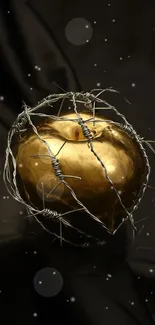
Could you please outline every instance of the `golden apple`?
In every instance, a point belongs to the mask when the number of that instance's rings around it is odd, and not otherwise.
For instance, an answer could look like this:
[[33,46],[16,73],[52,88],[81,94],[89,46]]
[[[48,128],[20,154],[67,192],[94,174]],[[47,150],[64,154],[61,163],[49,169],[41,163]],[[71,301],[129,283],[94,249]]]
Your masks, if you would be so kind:
[[[118,226],[122,219],[126,214],[108,180],[106,177],[105,170],[99,161],[88,146],[87,140],[83,134],[81,127],[77,122],[60,120],[60,121],[49,120],[37,127],[38,133],[46,142],[58,160],[62,174],[66,175],[65,180],[73,190],[78,198],[88,209],[92,213],[105,223],[108,229],[113,230]],[[22,197],[30,204],[40,209],[47,208],[62,213],[73,209],[80,208],[75,199],[71,194],[69,189],[59,179],[55,174],[47,146],[40,140],[36,134],[32,133],[30,135],[26,134],[18,142],[16,149],[17,177],[20,192]],[[106,122],[107,118],[95,116],[102,122],[95,122],[91,121],[85,122],[93,137],[93,148],[104,164],[110,178],[118,192],[124,205],[128,209],[132,206],[137,196],[140,189],[145,168],[144,160],[139,147],[132,137],[118,126],[111,122]],[[82,113],[80,114],[84,121],[92,118],[92,114]],[[78,117],[74,112],[63,116],[72,120]],[[68,221],[74,220],[74,213],[65,216]],[[85,217],[83,216],[83,222]]]

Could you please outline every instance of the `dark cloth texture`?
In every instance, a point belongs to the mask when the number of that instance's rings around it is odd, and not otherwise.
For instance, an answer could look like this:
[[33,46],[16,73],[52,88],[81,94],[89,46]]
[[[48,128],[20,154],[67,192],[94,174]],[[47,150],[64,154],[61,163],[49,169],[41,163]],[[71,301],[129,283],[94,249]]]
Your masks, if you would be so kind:
[[[117,324],[122,325],[151,325],[155,323],[155,220],[154,215],[155,207],[154,203],[155,191],[149,188],[134,218],[139,232],[134,240],[130,222],[126,222],[115,235],[107,238],[107,243],[102,247],[86,248],[60,247],[59,242],[53,242],[50,236],[42,231],[39,227],[31,223],[25,218],[26,212],[23,206],[9,196],[4,185],[2,176],[7,142],[7,134],[16,117],[22,110],[23,101],[32,106],[49,94],[62,92],[61,88],[67,91],[88,91],[97,88],[96,84],[100,83],[102,88],[112,87],[120,92],[119,96],[110,95],[109,99],[121,110],[138,132],[147,139],[155,139],[155,112],[154,108],[155,96],[154,88],[155,82],[155,2],[150,0],[146,1],[119,0],[105,1],[97,0],[92,2],[87,0],[82,1],[20,0],[1,0],[0,7],[0,150],[0,257],[0,324],[52,324],[103,325]],[[39,296],[33,287],[33,279],[37,271],[45,267],[52,267],[60,272],[64,281],[63,288],[57,296],[49,298]],[[70,20],[81,17],[86,19],[93,26],[93,34],[88,43],[78,46],[70,43],[65,34],[65,28]],[[154,154],[148,152],[149,157],[152,168],[150,182],[150,186],[155,186]],[[69,297],[75,297],[75,301],[71,303]],[[38,71],[35,66],[42,67]],[[124,98],[130,101],[130,105]]]

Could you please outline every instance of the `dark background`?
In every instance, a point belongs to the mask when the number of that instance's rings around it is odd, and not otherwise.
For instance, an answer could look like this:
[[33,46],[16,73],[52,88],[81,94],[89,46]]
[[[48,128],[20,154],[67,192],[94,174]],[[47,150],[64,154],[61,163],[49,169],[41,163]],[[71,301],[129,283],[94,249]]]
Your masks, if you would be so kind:
[[[121,95],[111,94],[107,98],[124,114],[139,134],[147,139],[155,139],[155,105],[155,2],[150,0],[144,2],[119,0],[105,1],[78,1],[24,0],[0,1],[0,169],[0,289],[0,318],[1,324],[11,323],[16,324],[45,324],[58,323],[98,325],[119,323],[132,325],[139,324],[149,325],[155,323],[155,223],[154,219],[155,197],[155,191],[149,187],[144,199],[135,215],[135,220],[139,232],[133,243],[132,230],[129,223],[124,224],[115,237],[110,237],[104,247],[87,249],[78,249],[66,247],[60,247],[59,242],[52,243],[52,239],[39,228],[25,220],[26,212],[22,205],[13,199],[6,190],[2,177],[8,131],[21,109],[23,100],[29,105],[33,105],[49,94],[61,92],[60,87],[68,91],[90,91],[91,89],[113,87],[119,91]],[[33,286],[33,279],[37,271],[46,267],[52,267],[61,273],[64,281],[63,289],[56,297],[46,298],[38,295]],[[154,154],[148,152],[152,169],[150,185],[155,187]],[[83,21],[71,21],[76,18],[84,19],[89,23],[86,29]],[[107,274],[112,274],[111,278],[107,281]],[[75,298],[73,303],[71,297]]]

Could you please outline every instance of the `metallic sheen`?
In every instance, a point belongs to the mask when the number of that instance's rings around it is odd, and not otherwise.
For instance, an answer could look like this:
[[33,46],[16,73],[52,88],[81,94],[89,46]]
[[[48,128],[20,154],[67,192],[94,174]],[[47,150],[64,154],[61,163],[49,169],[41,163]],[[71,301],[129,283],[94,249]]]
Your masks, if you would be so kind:
[[[125,215],[125,211],[120,204],[116,195],[110,184],[106,178],[105,171],[95,156],[88,147],[87,139],[83,135],[80,124],[70,121],[56,121],[48,120],[41,125],[36,127],[42,138],[48,143],[53,153],[59,161],[61,171],[63,175],[72,175],[80,177],[82,179],[67,177],[65,179],[74,191],[78,199],[94,214],[105,223],[110,230],[114,230],[119,224]],[[45,208],[49,208],[58,212],[63,212],[68,211],[72,208],[80,208],[70,193],[69,189],[62,183],[49,195],[50,191],[58,184],[59,180],[55,175],[51,162],[51,158],[43,155],[50,155],[46,146],[34,133],[29,134],[26,132],[16,146],[17,180],[17,184],[22,197],[29,203],[37,208],[43,209],[43,199],[45,203]],[[107,118],[95,117],[104,121],[94,123],[91,121],[85,123],[90,130],[93,137],[93,148],[103,162],[107,170],[108,174],[119,194],[123,203],[127,209],[132,206],[136,198],[140,188],[145,170],[144,160],[138,145],[131,136],[119,127],[112,123],[106,122]],[[85,113],[80,114],[84,120],[92,118],[92,115]],[[75,113],[63,115],[68,118],[77,118]],[[74,219],[74,213],[65,218],[70,221]]]

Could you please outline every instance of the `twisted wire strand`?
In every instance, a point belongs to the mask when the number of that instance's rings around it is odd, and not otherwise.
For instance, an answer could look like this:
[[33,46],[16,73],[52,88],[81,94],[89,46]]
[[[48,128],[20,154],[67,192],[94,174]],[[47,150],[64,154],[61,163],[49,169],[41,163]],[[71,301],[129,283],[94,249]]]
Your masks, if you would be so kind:
[[[143,140],[136,132],[133,127],[127,120],[124,115],[117,110],[114,106],[111,106],[111,108],[116,114],[117,115],[121,117],[125,123],[122,127],[124,130],[129,132],[131,136],[133,136],[138,144],[140,148],[145,161],[147,170],[146,175],[146,183],[143,183],[139,193],[139,195],[137,199],[137,203],[133,206],[132,210],[130,213],[132,217],[132,219],[130,218],[131,223],[134,223],[133,216],[133,214],[137,209],[140,203],[144,196],[146,190],[148,186],[150,177],[151,169],[149,161],[148,156],[145,149],[142,144]],[[150,148],[150,144],[146,141],[145,142]],[[101,102],[100,99],[98,99],[96,100]],[[105,104],[109,104],[108,103],[104,101]],[[136,226],[135,229],[136,231]]]
[[142,143],[143,143],[143,138],[140,137],[136,132],[133,127],[127,120],[124,115],[119,112],[114,106],[113,109],[117,115],[118,115],[124,120],[125,124],[123,127],[124,130],[129,132],[134,138],[139,146],[144,159],[146,164],[146,183],[143,183],[141,187],[140,194],[139,192],[139,197],[137,198],[137,202],[133,207],[131,213],[132,214],[135,212],[144,196],[146,190],[148,186],[150,177],[151,170],[151,166],[150,165],[148,156],[144,147]]
[[81,208],[69,211],[66,212],[61,214],[62,213],[57,213],[57,211],[53,211],[49,209],[45,208],[44,209],[35,213],[35,214],[31,211],[29,210],[30,215],[26,216],[26,218],[28,218],[32,216],[32,214],[34,215],[38,215],[40,214],[44,216],[44,217],[48,217],[52,219],[54,219],[58,221],[61,221],[65,227],[69,227],[79,232],[80,234],[92,239],[93,239],[97,242],[99,242],[99,239],[94,236],[88,234],[81,230],[76,227],[75,227],[69,222],[62,217],[64,216],[78,211],[82,211],[84,209],[82,208]]
[[93,137],[89,129],[84,123],[82,118],[77,111],[76,107],[76,103],[74,93],[73,94],[73,100],[74,110],[77,115],[78,115],[79,119],[78,123],[81,127],[83,134],[87,139],[88,141],[88,145],[90,149],[93,153],[104,169],[105,171],[106,178],[109,182],[111,185],[111,190],[112,188],[115,192],[117,197],[118,198],[121,205],[125,211],[129,218],[134,229],[134,230],[138,230],[137,229],[134,225],[133,217],[128,211],[122,201],[120,196],[118,192],[114,186],[112,181],[109,176],[106,168],[105,165],[97,154],[94,150],[92,142],[93,141]]
[[[61,240],[66,240],[58,235],[49,231],[36,216],[41,213],[45,217],[49,217],[62,223],[64,226],[73,228],[87,237],[95,239],[99,245],[105,244],[97,238],[83,232],[72,225],[62,217],[68,213],[72,213],[79,210],[83,210],[111,234],[115,234],[117,230],[121,227],[125,220],[129,219],[133,227],[133,237],[135,234],[136,228],[134,224],[133,214],[138,207],[143,197],[148,186],[151,171],[148,156],[143,145],[144,142],[155,154],[155,150],[150,143],[155,141],[150,140],[146,140],[138,135],[132,126],[127,120],[124,115],[119,112],[114,106],[112,106],[106,101],[98,97],[106,91],[120,93],[119,92],[111,88],[106,89],[94,89],[90,92],[75,93],[71,92],[60,94],[53,94],[48,96],[41,101],[34,107],[29,107],[23,102],[23,112],[18,115],[8,135],[5,164],[4,163],[3,179],[7,189],[11,196],[18,201],[26,206],[27,210],[42,227],[45,230]],[[59,165],[59,161],[56,157],[58,154],[54,156],[47,142],[41,138],[36,128],[32,122],[30,116],[33,116],[48,117],[52,120],[59,121],[61,120],[66,121],[72,121],[78,123],[82,130],[83,134],[87,140],[88,146],[99,162],[104,169],[106,177],[125,211],[127,215],[122,221],[113,233],[108,229],[105,224],[89,211],[77,197],[74,191],[65,180],[65,178],[70,177],[79,178],[71,175],[63,175]],[[43,203],[43,210],[38,210],[28,204],[21,198],[16,181],[16,161],[10,146],[14,135],[17,132],[22,132],[27,130],[23,129],[26,123],[30,124],[34,132],[38,137],[47,147],[49,154],[47,156],[51,158],[51,162],[56,175],[60,180],[59,185],[62,181],[66,187],[70,190],[71,194],[81,208],[76,210],[71,210],[64,214],[60,214],[55,211],[52,211],[44,207],[44,200]],[[130,212],[124,206],[118,192],[115,188],[112,181],[109,176],[104,164],[93,148],[93,137],[89,129],[85,124],[87,121],[92,121],[94,126],[98,122],[109,122],[119,126],[133,137],[139,145],[145,161],[147,170],[146,175],[146,179],[142,186],[136,203]],[[94,117],[97,110],[109,110],[107,109],[113,110],[124,122],[125,124],[114,122],[108,119],[103,121]],[[77,119],[71,119],[59,116],[63,107],[65,99],[67,99],[73,103],[73,109],[77,116]],[[60,107],[57,116],[40,113],[36,113],[37,110],[46,106],[53,107],[53,104],[61,99]],[[85,105],[88,111],[92,111],[92,118],[88,119],[84,121],[77,111],[77,103],[81,103]],[[14,170],[11,178],[11,172],[9,162],[9,157],[11,157]],[[103,105],[100,107],[96,106],[98,103]],[[84,243],[85,247],[90,244]],[[97,95],[92,94],[97,91]],[[75,244],[67,241],[73,245]]]

